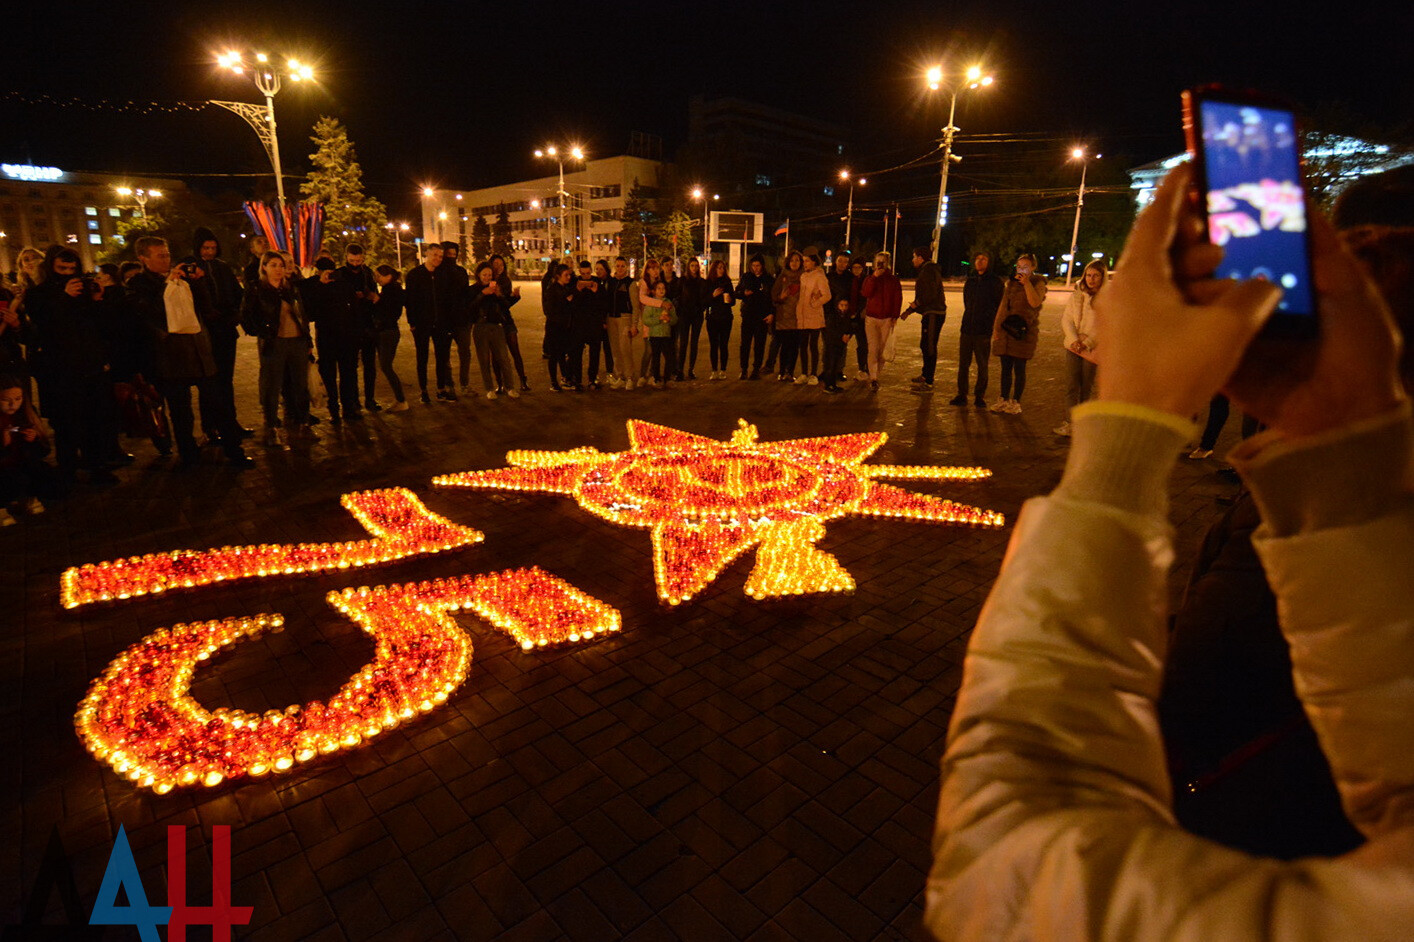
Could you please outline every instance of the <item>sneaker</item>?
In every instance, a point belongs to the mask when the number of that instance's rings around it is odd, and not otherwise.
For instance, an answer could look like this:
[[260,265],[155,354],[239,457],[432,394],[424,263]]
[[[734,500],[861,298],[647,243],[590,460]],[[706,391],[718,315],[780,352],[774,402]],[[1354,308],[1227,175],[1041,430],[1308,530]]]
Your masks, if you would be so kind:
[[475,394],[475,390],[468,384],[463,384],[461,388],[461,394],[463,395],[470,396]]
[[780,382],[785,382],[790,381],[791,377],[783,373],[779,373],[777,376],[777,380]]
[[636,385],[641,388],[646,386],[648,381],[648,377],[642,376],[638,378]]
[[262,436],[262,443],[267,446],[277,447],[283,445],[282,434],[282,430],[275,426],[266,426]]
[[449,391],[444,388],[439,388],[436,394],[437,401],[449,401]]
[[856,381],[865,381],[869,380],[869,376],[868,372],[864,370],[859,370],[856,376]]
[[1001,414],[1009,412],[1009,404],[1010,400],[1004,399],[1000,399],[993,403],[990,409],[991,412]]
[[807,377],[803,374],[793,377],[792,382],[796,385],[804,385],[807,381]]
[[978,408],[987,408],[987,403],[983,397],[978,396],[974,400],[974,406]]
[[426,404],[430,404],[431,399],[427,391],[425,389],[421,391],[420,399],[421,403]]
[[958,395],[950,399],[948,404],[954,406],[966,406],[967,402],[967,399],[965,395]]
[[831,394],[838,394],[843,393],[844,390],[836,384],[830,384],[823,387],[825,392]]
[[410,405],[404,400],[399,400],[389,407],[387,411],[391,413],[396,413],[408,411]]
[[453,388],[448,388],[446,391],[446,400],[453,402],[458,401],[459,397]]
[[1054,434],[1061,437],[1071,437],[1071,424],[1067,421],[1063,422],[1057,427],[1052,430]]
[[495,400],[497,397],[497,392],[494,390],[489,390],[485,392],[485,397],[489,400]]
[[520,396],[520,392],[513,388],[507,390],[507,396],[513,399],[518,399]]
[[530,392],[531,388],[528,383],[526,379],[522,378],[520,384],[520,391],[525,392]]
[[1201,445],[1188,454],[1188,458],[1194,460],[1201,460],[1209,458],[1213,453],[1211,449],[1204,449]]
[[563,391],[561,386],[557,383],[550,383],[550,391],[554,393],[558,393]]
[[1019,400],[1010,400],[1007,410],[1008,414],[1017,415],[1022,414],[1022,408]]
[[366,400],[365,405],[365,410],[372,413],[375,413],[383,411],[383,407],[374,400]]
[[695,372],[689,371],[686,378],[690,381],[696,381],[697,379]]
[[931,382],[921,375],[913,378],[910,382],[915,385],[930,386],[933,384]]
[[39,515],[45,513],[45,508],[38,498],[34,497],[30,497],[25,503],[25,511],[30,515]]
[[806,381],[808,385],[812,386],[817,385],[819,381],[816,375],[813,374],[808,376]]
[[0,528],[16,525],[17,521],[13,515],[6,509],[0,507]]

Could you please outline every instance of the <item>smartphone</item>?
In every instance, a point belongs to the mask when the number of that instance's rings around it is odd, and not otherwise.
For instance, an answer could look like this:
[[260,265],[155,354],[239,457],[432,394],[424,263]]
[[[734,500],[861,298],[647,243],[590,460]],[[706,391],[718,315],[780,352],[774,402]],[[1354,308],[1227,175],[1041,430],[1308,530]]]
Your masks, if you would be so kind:
[[1216,275],[1243,280],[1261,278],[1282,286],[1283,296],[1263,333],[1291,337],[1314,338],[1318,333],[1305,189],[1301,166],[1300,141],[1295,113],[1287,104],[1256,92],[1207,85],[1183,92],[1184,127],[1188,150],[1196,170],[1194,200],[1206,222],[1209,240],[1224,249],[1224,259]]

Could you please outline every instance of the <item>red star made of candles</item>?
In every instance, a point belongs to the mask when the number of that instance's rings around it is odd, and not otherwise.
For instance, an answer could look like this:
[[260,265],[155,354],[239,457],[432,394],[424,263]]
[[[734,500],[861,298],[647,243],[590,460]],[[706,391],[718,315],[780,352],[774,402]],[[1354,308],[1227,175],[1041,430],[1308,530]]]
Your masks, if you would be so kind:
[[433,478],[437,485],[568,494],[584,509],[619,525],[650,529],[653,544],[655,580],[660,598],[673,606],[694,597],[744,551],[757,546],[757,556],[744,590],[754,598],[851,591],[855,582],[834,556],[816,548],[826,521],[845,515],[883,516],[978,527],[1001,527],[1002,514],[881,484],[878,479],[975,481],[991,476],[984,468],[866,465],[862,463],[888,440],[882,432],[760,443],[757,429],[742,419],[732,437],[724,442],[637,420],[628,421],[630,450],[606,454],[588,446],[567,451],[515,451],[507,455],[508,468],[451,474]]

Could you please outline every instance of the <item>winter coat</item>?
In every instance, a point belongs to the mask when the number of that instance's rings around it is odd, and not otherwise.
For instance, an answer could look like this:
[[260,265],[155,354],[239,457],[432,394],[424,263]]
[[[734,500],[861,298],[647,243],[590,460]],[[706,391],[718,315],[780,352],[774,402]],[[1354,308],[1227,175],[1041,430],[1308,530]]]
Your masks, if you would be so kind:
[[391,281],[381,288],[377,298],[373,305],[373,326],[376,331],[380,332],[399,329],[399,322],[404,309],[404,287],[398,281]]
[[825,324],[825,307],[830,303],[831,293],[828,278],[825,272],[818,267],[812,270],[802,272],[796,316],[798,329],[822,329]]
[[773,277],[763,269],[762,274],[758,276],[748,269],[741,275],[734,295],[741,300],[741,316],[743,321],[760,322],[774,314],[772,298]]
[[923,314],[938,314],[946,312],[946,303],[942,276],[937,264],[928,260],[918,270],[915,276],[915,297],[912,305],[916,312]]
[[689,275],[677,280],[681,286],[679,298],[674,301],[681,321],[690,322],[701,318],[704,313],[708,294],[705,289],[705,277],[693,277]]
[[[707,302],[707,310],[706,317],[708,321],[718,323],[732,320],[735,298],[731,281],[726,275],[716,277],[704,279],[703,295]],[[720,288],[722,293],[713,295]]]
[[897,319],[901,314],[903,303],[901,282],[892,271],[872,272],[864,278],[860,291],[865,300],[865,317],[876,318]]
[[217,369],[206,324],[216,316],[209,293],[203,290],[192,290],[193,302],[201,330],[194,334],[174,334],[169,332],[165,296],[167,292],[181,290],[173,286],[169,287],[167,277],[150,271],[144,271],[133,276],[127,284],[127,302],[136,310],[147,331],[154,350],[153,361],[157,379],[192,382],[216,375]]
[[291,305],[293,318],[299,331],[299,336],[306,340],[310,338],[309,323],[303,301],[298,290],[288,282],[280,290],[261,280],[245,291],[241,312],[241,326],[246,334],[264,340],[276,338],[280,329],[282,304],[287,302]]
[[105,333],[105,321],[109,318],[111,305],[84,293],[72,298],[64,289],[72,276],[53,276],[26,292],[25,309],[31,325],[28,337],[31,353],[31,363],[38,377],[58,380],[70,376],[90,378],[103,374],[109,362]]
[[542,306],[545,317],[545,334],[564,337],[570,334],[574,319],[573,310],[578,303],[577,294],[572,284],[561,285],[553,282],[544,288],[542,299]]
[[405,301],[409,326],[415,330],[424,331],[449,332],[460,322],[464,324],[470,299],[466,270],[456,265],[440,265],[431,271],[423,264],[412,268],[405,277]]
[[1001,277],[991,273],[979,274],[974,272],[965,279],[963,290],[964,308],[960,331],[964,335],[981,336],[990,335],[994,328],[996,312],[1004,294],[1006,283]]
[[478,284],[471,289],[471,300],[470,317],[472,325],[481,324],[497,324],[504,327],[510,319],[510,308],[519,301],[520,297],[507,297],[499,292],[492,294],[484,294],[484,286]]
[[[1414,550],[1414,505],[1400,489],[1398,459],[1411,453],[1408,404],[1378,419],[1304,439],[1249,439],[1233,457],[1261,506],[1274,508],[1252,540],[1276,597],[1296,689],[1329,763],[1346,814],[1368,842],[1352,855],[1281,860],[1255,857],[1183,831],[1174,821],[1164,747],[1154,715],[1168,643],[1166,581],[1174,550],[1166,502],[1139,496],[1163,484],[1188,429],[1157,411],[1093,401],[1074,410],[1072,449],[1061,487],[1052,495],[1027,501],[1015,523],[1005,564],[975,627],[948,733],[924,920],[927,930],[948,940],[1044,939],[1191,942],[1303,939],[1403,942],[1414,919],[1414,873],[1409,814],[1414,755],[1409,748],[1410,717],[1414,715],[1414,657],[1408,642],[1414,627],[1414,583],[1408,569]],[[1347,476],[1322,473],[1332,464],[1382,464],[1387,470],[1358,478],[1376,490],[1369,500],[1335,514]]]
[[[996,356],[1009,356],[1020,359],[1029,359],[1034,356],[1038,341],[1041,306],[1032,307],[1022,284],[1014,278],[1007,281],[1002,300],[996,313],[991,344],[991,355]],[[1008,316],[1020,316],[1027,323],[1027,331],[1024,339],[1018,340],[1006,332],[1002,325]],[[1029,277],[1034,291],[1038,292],[1043,302],[1048,287],[1043,276],[1034,273]]]
[[663,298],[663,304],[658,307],[645,307],[643,314],[643,322],[650,338],[669,338],[672,334],[672,327],[677,324],[678,320],[674,304]]
[[799,305],[801,270],[782,269],[772,285],[771,298],[774,308],[774,329],[779,330],[798,330],[797,309]]
[[1077,341],[1081,341],[1087,351],[1095,351],[1097,340],[1095,311],[1094,307],[1096,295],[1092,295],[1081,286],[1075,289],[1068,301],[1061,320],[1064,346],[1068,349]]

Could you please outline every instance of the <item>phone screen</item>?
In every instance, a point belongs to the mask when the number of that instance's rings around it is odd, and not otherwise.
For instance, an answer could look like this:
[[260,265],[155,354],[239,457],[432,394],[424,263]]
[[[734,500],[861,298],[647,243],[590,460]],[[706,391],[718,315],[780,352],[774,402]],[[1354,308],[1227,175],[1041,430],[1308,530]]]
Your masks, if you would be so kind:
[[1203,167],[1206,175],[1206,204],[1210,242],[1225,249],[1219,276],[1241,279],[1263,278],[1285,289],[1277,310],[1282,314],[1314,317],[1315,307],[1307,243],[1307,218],[1299,164],[1299,147],[1293,113],[1284,109],[1200,98],[1198,105]]

